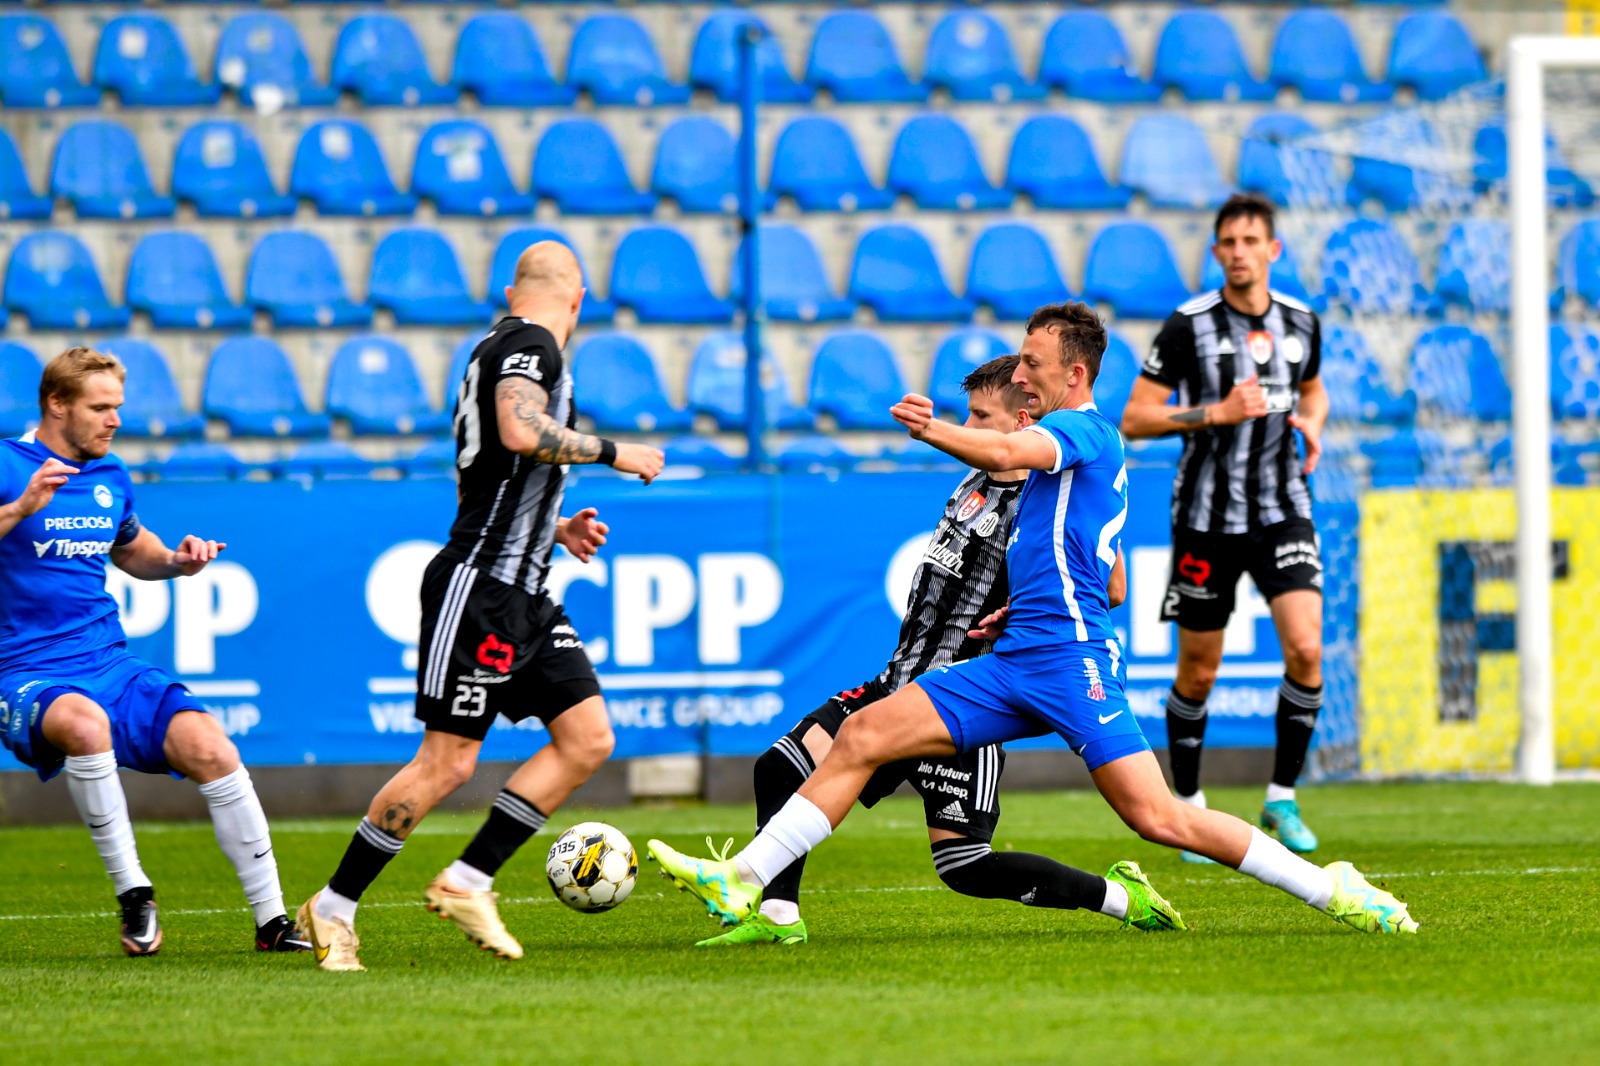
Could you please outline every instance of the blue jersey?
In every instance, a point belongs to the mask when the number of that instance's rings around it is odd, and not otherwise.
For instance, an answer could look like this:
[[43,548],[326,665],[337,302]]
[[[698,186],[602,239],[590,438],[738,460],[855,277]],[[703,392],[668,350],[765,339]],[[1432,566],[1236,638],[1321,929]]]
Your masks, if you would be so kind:
[[29,435],[0,442],[0,502],[9,503],[21,495],[35,471],[48,459],[54,457],[81,471],[57,489],[51,502],[0,538],[0,674],[16,666],[85,659],[125,642],[115,599],[105,590],[105,568],[111,548],[131,542],[142,529],[134,509],[131,479],[123,462],[113,456],[81,463],[58,456]]
[[1046,435],[1056,449],[1056,462],[1050,471],[1033,470],[1022,492],[1006,555],[1011,607],[1004,633],[994,648],[996,652],[1016,651],[1068,642],[1089,642],[1100,645],[1115,638],[1108,600],[1108,581],[1118,552],[1127,509],[1127,478],[1121,434],[1091,403],[1081,408],[1052,412],[1028,430]]

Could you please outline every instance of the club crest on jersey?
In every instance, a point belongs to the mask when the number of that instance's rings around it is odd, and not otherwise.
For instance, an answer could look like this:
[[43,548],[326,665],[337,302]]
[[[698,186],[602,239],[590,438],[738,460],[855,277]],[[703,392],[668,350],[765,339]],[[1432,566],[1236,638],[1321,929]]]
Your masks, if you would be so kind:
[[1097,701],[1104,701],[1106,696],[1101,676],[1099,672],[1097,663],[1091,659],[1086,658],[1082,660],[1084,671],[1089,683],[1087,694],[1088,698]]
[[985,538],[991,535],[999,525],[1000,519],[998,513],[992,512],[980,519],[974,530],[975,534],[980,538]]
[[110,508],[113,504],[113,497],[110,489],[105,484],[97,484],[94,488],[93,493],[93,497],[96,503],[103,508]]
[[957,522],[965,522],[978,513],[987,501],[981,492],[974,490],[961,504],[956,517]]
[[1264,365],[1270,362],[1274,348],[1274,341],[1271,333],[1264,330],[1256,330],[1249,333],[1247,337],[1247,349],[1254,362],[1259,365]]
[[1303,361],[1305,353],[1304,343],[1296,336],[1287,336],[1282,343],[1282,350],[1287,361],[1292,364],[1298,364]]

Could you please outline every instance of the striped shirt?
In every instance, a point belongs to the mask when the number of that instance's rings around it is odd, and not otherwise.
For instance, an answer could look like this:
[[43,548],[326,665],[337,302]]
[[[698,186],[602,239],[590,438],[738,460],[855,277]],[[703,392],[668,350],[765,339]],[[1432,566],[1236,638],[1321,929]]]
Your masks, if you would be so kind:
[[1273,291],[1266,315],[1248,315],[1227,304],[1219,290],[1198,295],[1171,315],[1156,338],[1142,370],[1143,376],[1177,391],[1177,404],[1188,407],[1220,403],[1237,383],[1255,375],[1265,392],[1269,413],[1236,426],[1214,426],[1188,435],[1173,488],[1172,524],[1202,532],[1242,534],[1294,518],[1312,518],[1312,501],[1288,417],[1294,410],[1302,383],[1318,377],[1320,362],[1320,322],[1314,311],[1299,301]]

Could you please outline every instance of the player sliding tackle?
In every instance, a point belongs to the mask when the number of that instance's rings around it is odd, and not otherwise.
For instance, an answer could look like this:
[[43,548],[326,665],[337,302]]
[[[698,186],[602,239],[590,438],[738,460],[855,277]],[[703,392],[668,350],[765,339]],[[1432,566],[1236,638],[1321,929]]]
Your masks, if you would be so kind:
[[1404,903],[1368,883],[1349,862],[1318,868],[1237,817],[1184,804],[1172,796],[1125,698],[1118,643],[1109,618],[1108,587],[1128,506],[1122,438],[1093,405],[1092,389],[1106,344],[1105,328],[1090,307],[1072,302],[1039,308],[1030,319],[1015,378],[1042,417],[1038,425],[1014,434],[959,427],[936,420],[929,399],[910,394],[891,410],[912,435],[981,470],[1031,470],[1019,502],[1008,552],[1009,608],[984,622],[998,640],[993,654],[939,668],[846,719],[828,756],[748,847],[728,860],[703,860],[682,855],[658,840],[649,841],[649,853],[669,876],[724,920],[743,921],[757,910],[765,884],[832,834],[879,766],[915,756],[947,756],[1053,729],[1084,760],[1099,791],[1123,820],[1146,840],[1199,853],[1289,893],[1345,924],[1371,932],[1416,932]]

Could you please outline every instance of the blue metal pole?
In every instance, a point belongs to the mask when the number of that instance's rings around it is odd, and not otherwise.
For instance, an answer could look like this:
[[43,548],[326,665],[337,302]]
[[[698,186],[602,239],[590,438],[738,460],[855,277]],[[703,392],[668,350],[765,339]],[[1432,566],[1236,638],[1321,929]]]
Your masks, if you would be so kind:
[[757,24],[750,22],[741,27],[738,39],[741,127],[739,147],[740,209],[744,255],[742,267],[744,326],[743,334],[747,355],[745,377],[746,432],[748,445],[746,467],[751,473],[761,470],[766,462],[764,435],[766,415],[761,378],[761,347],[764,304],[760,290],[759,253],[759,229],[760,197],[757,168],[757,114],[761,82],[761,74],[757,49],[763,32]]

